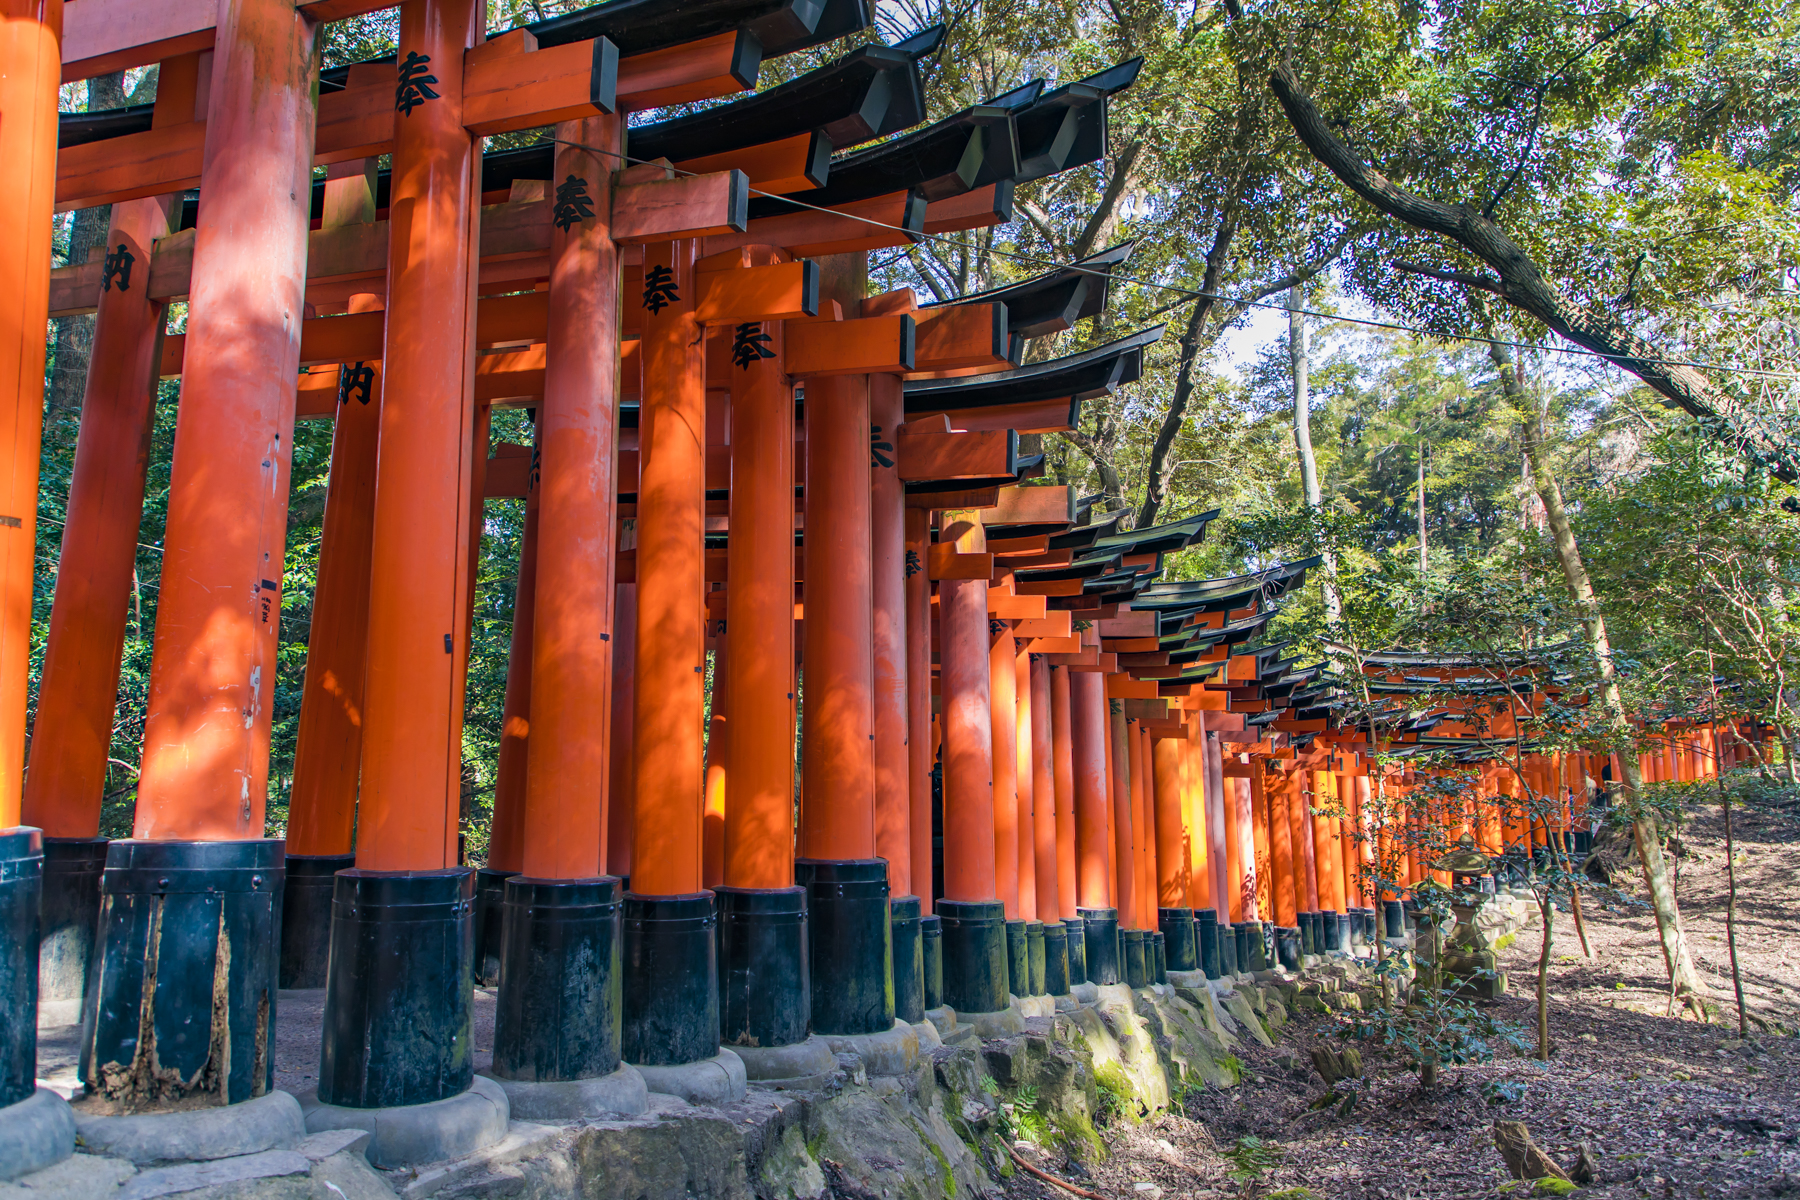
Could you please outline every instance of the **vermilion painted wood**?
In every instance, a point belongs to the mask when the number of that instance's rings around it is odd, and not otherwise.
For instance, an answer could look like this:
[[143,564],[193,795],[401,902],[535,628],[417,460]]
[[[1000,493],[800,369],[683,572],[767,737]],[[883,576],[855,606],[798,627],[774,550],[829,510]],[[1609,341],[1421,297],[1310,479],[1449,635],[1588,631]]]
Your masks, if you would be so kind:
[[[1110,904],[1118,909],[1122,923],[1126,917],[1126,909],[1120,894],[1119,862],[1117,836],[1116,787],[1122,765],[1117,763],[1109,703],[1104,700],[1104,682],[1102,678],[1100,693],[1101,697],[1103,752],[1105,768],[1104,779],[1105,839],[1107,892]],[[1078,670],[1077,673],[1092,673]]]
[[[908,690],[910,678],[907,635],[905,497],[895,454],[878,446],[881,442],[892,444],[903,418],[902,382],[897,375],[870,376],[871,462],[870,553],[873,613],[872,634],[872,710],[874,733],[875,842],[877,855],[888,860],[890,892],[896,897],[930,891],[928,879],[922,889],[914,880]],[[923,681],[929,695],[929,674]]]
[[1062,914],[1057,849],[1057,797],[1051,690],[1051,667],[1039,656],[1028,658],[1028,677],[1031,699],[1032,838],[1036,911],[1038,920],[1048,922],[1058,921]]
[[378,870],[436,870],[455,864],[460,787],[461,665],[466,653],[468,518],[472,486],[474,284],[473,243],[476,226],[475,147],[461,120],[463,50],[476,36],[478,13],[473,0],[411,0],[401,8],[400,52],[428,55],[440,95],[397,118],[391,191],[387,320],[383,356],[388,382],[383,401],[374,524],[363,766],[357,849],[357,867]]
[[1158,740],[1153,747],[1152,768],[1155,778],[1155,844],[1157,872],[1157,902],[1160,907],[1184,907],[1189,905],[1190,875],[1188,848],[1189,831],[1184,814],[1182,757],[1187,753],[1187,741],[1169,738]]
[[[1235,777],[1222,778],[1222,804],[1225,872],[1231,922],[1238,923],[1249,919],[1245,912],[1245,893],[1244,882],[1248,875],[1243,853],[1245,826],[1245,807],[1241,793],[1243,780]],[[1221,920],[1225,920],[1225,913],[1221,912]]]
[[1035,774],[1033,768],[1033,698],[1030,673],[1030,653],[1014,638],[1018,650],[1014,656],[1015,678],[1014,692],[1016,713],[1015,734],[1016,756],[1015,786],[1018,798],[1017,811],[1018,872],[1021,919],[1028,921],[1040,920],[1037,903],[1036,860]]
[[617,251],[609,232],[608,192],[622,120],[610,115],[560,123],[554,176],[562,189],[577,180],[589,203],[568,213],[573,219],[553,235],[544,398],[538,410],[539,477],[538,576],[532,639],[532,725],[528,748],[523,871],[532,878],[581,879],[604,873],[607,757],[617,493],[617,354],[620,296]]
[[[1315,857],[1319,895],[1322,908],[1341,913],[1344,909],[1341,851],[1339,847],[1335,819],[1322,813],[1311,816],[1314,839]],[[1328,771],[1315,771],[1313,775],[1315,794],[1313,808],[1327,808],[1336,804],[1337,797],[1335,777]]]
[[731,768],[725,791],[724,882],[733,887],[770,889],[792,887],[795,834],[793,741],[795,720],[794,527],[795,438],[793,389],[782,363],[784,322],[769,322],[747,331],[764,337],[772,357],[748,359],[731,370],[732,429],[728,558],[725,635],[736,668],[729,673],[726,705],[736,724]]
[[1202,718],[1193,718],[1194,736],[1190,737],[1183,760],[1184,822],[1188,832],[1189,896],[1188,904],[1197,910],[1212,907],[1212,876],[1210,868],[1210,844],[1206,821],[1205,789],[1207,777],[1206,764],[1210,746],[1217,741],[1206,734]]
[[907,663],[908,779],[910,856],[914,878],[914,893],[919,897],[924,915],[933,914],[932,798],[931,774],[934,758],[931,707],[931,608],[930,585],[923,568],[929,542],[929,518],[925,510],[908,507],[904,513],[904,579]]
[[1290,823],[1287,819],[1287,779],[1279,774],[1261,773],[1260,784],[1269,813],[1272,872],[1272,907],[1274,922],[1284,927],[1294,927],[1297,921],[1294,854]]
[[188,333],[196,359],[186,374],[177,427],[134,837],[215,840],[262,837],[267,788],[269,715],[273,699],[310,186],[314,27],[281,0],[229,0],[219,6],[220,41],[210,82],[203,183],[209,188],[206,213],[196,231]]
[[49,278],[60,50],[64,15],[61,0],[3,0],[0,9],[0,151],[7,166],[0,189],[8,224],[0,242],[0,386],[6,399],[0,405],[0,593],[0,829],[19,824],[30,647],[36,513],[44,387],[46,302]]
[[[342,855],[352,852],[362,746],[376,470],[383,377],[380,361],[352,364],[371,373],[356,390],[341,387],[332,399],[337,411],[304,678],[287,831],[289,852],[304,855]],[[360,311],[380,311],[380,297],[366,296],[353,305]],[[361,177],[346,182],[361,185]]]
[[1301,910],[1316,912],[1321,910],[1314,825],[1307,811],[1311,797],[1309,774],[1304,768],[1290,773],[1289,814],[1294,833],[1296,872],[1296,901]]
[[914,315],[918,322],[914,378],[953,370],[968,373],[1009,370],[1014,366],[1006,356],[1009,342],[1005,304],[993,303],[958,305],[917,311]]
[[1056,847],[1055,874],[1058,916],[1066,919],[1075,917],[1078,904],[1075,791],[1073,759],[1073,722],[1068,671],[1043,661],[1049,676],[1051,759]]
[[1252,861],[1254,865],[1255,902],[1259,921],[1273,920],[1273,884],[1268,801],[1263,786],[1263,772],[1259,763],[1242,783],[1248,793],[1251,809],[1252,847]]
[[643,412],[640,418],[637,552],[646,569],[637,576],[637,641],[634,698],[635,815],[630,872],[632,891],[645,895],[690,895],[702,888],[702,849],[704,665],[703,556],[705,447],[704,334],[694,315],[696,241],[686,240],[645,247],[646,278],[666,270],[665,289],[633,298],[643,306]]
[[[113,287],[103,294],[82,404],[82,418],[71,481],[23,802],[23,821],[54,837],[89,838],[98,836],[125,631],[128,620],[157,387],[156,370],[166,306],[149,299],[140,277],[139,287]],[[121,245],[136,263],[147,263],[151,242],[168,229],[168,199],[139,200],[114,207],[104,249],[111,255]]]
[[1018,719],[1016,693],[1016,645],[1009,626],[1002,623],[1002,629],[989,635],[990,703],[991,707],[990,732],[993,748],[993,790],[995,874],[998,897],[1005,903],[1007,919],[1020,919],[1018,758],[1017,741]]
[[635,716],[637,584],[619,581],[614,588],[614,651],[610,698],[606,873],[623,878],[630,874],[635,823],[636,763],[633,727]]
[[902,314],[837,321],[821,318],[791,322],[787,335],[786,354],[789,373],[796,378],[818,379],[826,376],[905,372],[912,367],[912,317]]
[[1110,737],[1103,678],[1092,672],[1065,672],[1069,677],[1072,761],[1075,802],[1078,903],[1082,907],[1108,907],[1112,902],[1109,838],[1110,783],[1107,772],[1107,744]]
[[[1361,907],[1364,903],[1360,877],[1360,855],[1358,839],[1354,836],[1357,829],[1360,807],[1356,793],[1356,778],[1346,773],[1337,773],[1336,778],[1339,801],[1345,816],[1338,820],[1339,846],[1341,857],[1341,876],[1346,907]],[[1466,825],[1462,832],[1469,832]]]
[[812,131],[777,141],[682,161],[674,164],[679,170],[699,174],[734,169],[745,172],[751,187],[761,192],[778,195],[808,190],[822,185],[822,180],[814,180],[808,174],[816,159],[814,142],[824,134]]
[[526,492],[526,507],[514,601],[502,724],[487,864],[492,870],[523,871],[528,753],[531,730],[532,647],[535,607],[541,489],[533,487]]
[[1121,928],[1136,927],[1139,917],[1135,860],[1135,836],[1133,779],[1135,775],[1134,746],[1137,740],[1136,722],[1127,722],[1123,712],[1109,712],[1111,805],[1114,857],[1113,861],[1115,906],[1119,909]]
[[735,325],[750,322],[783,321],[813,315],[817,307],[816,295],[811,298],[812,310],[808,309],[806,281],[810,265],[802,260],[720,270],[706,270],[698,273],[697,319],[706,326]]
[[[994,771],[986,593],[989,584],[983,579],[946,580],[939,585],[941,642],[944,876],[944,899],[958,901],[993,901],[999,899],[995,876],[995,824]],[[986,544],[978,512],[969,510],[944,513],[937,545],[951,544],[964,554],[981,554]]]
[[1139,874],[1138,892],[1140,913],[1146,930],[1155,931],[1159,926],[1157,892],[1155,833],[1155,814],[1156,796],[1153,763],[1153,735],[1148,723],[1140,721],[1140,750],[1139,762],[1142,784],[1142,796],[1136,813]]
[[1012,448],[1015,444],[1009,431],[981,432],[915,432],[902,428],[897,436],[896,447],[900,479],[905,481],[942,480],[967,478],[988,479],[1011,474],[1013,463]]
[[[871,453],[868,382],[862,375],[806,377],[806,618],[802,653],[806,671],[802,773],[807,782],[801,817],[800,847],[804,857],[839,860],[872,858],[875,854],[872,670],[872,586],[870,568]],[[835,331],[839,325],[862,326],[864,321],[841,323],[790,322],[786,334],[786,366],[797,378],[803,374],[796,352],[807,329]]]
[[728,784],[731,771],[731,724],[729,718],[730,651],[725,639],[717,639],[713,662],[712,685],[705,754],[702,848],[702,874],[704,886],[710,889],[724,884],[724,850]]

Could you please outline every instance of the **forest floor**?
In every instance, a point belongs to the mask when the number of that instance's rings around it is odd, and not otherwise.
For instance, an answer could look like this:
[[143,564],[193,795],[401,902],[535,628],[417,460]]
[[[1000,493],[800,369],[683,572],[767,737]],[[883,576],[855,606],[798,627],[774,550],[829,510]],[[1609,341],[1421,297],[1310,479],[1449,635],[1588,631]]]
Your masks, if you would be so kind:
[[[1548,983],[1552,1054],[1548,1065],[1504,1047],[1489,1062],[1445,1070],[1440,1087],[1425,1093],[1400,1062],[1370,1054],[1367,1086],[1348,1115],[1308,1107],[1327,1090],[1307,1062],[1325,1019],[1297,1013],[1272,1050],[1241,1043],[1247,1078],[1237,1089],[1188,1091],[1178,1113],[1105,1131],[1112,1154],[1097,1163],[1075,1163],[1053,1148],[1026,1153],[1031,1162],[1109,1200],[1258,1200],[1414,1200],[1527,1194],[1528,1188],[1501,1192],[1508,1178],[1491,1136],[1495,1120],[1523,1121],[1540,1147],[1567,1170],[1585,1142],[1597,1171],[1585,1198],[1800,1197],[1800,915],[1800,814],[1741,807],[1733,809],[1738,863],[1737,942],[1747,1009],[1764,1024],[1739,1041],[1726,938],[1726,869],[1722,823],[1714,813],[1685,829],[1678,892],[1690,947],[1719,1007],[1711,1024],[1669,1017],[1664,962],[1647,907],[1583,912],[1593,958],[1584,958],[1569,914],[1557,915]],[[1535,918],[1501,957],[1511,990],[1489,1010],[1535,1048],[1535,982],[1542,926]],[[1019,1172],[1006,1184],[1009,1198],[1070,1200],[1070,1194]],[[1642,895],[1641,876],[1619,884]]]

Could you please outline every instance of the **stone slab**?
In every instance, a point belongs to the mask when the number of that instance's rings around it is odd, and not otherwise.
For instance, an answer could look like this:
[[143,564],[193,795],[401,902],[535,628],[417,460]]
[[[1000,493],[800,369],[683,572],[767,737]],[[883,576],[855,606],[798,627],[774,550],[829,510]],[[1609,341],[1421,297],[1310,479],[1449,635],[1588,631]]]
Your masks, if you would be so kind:
[[914,1023],[912,1027],[917,1035],[921,1054],[927,1054],[943,1045],[942,1038],[935,1024],[928,1020]]
[[691,1063],[672,1065],[652,1065],[634,1064],[643,1077],[649,1092],[676,1097],[694,1105],[717,1106],[743,1099],[747,1089],[745,1063],[731,1050],[722,1048],[717,1056]]
[[67,1103],[59,1094],[39,1086],[31,1096],[0,1109],[0,1183],[49,1168],[66,1159],[74,1152],[78,1126]]
[[0,1200],[108,1200],[116,1196],[120,1185],[137,1174],[137,1168],[126,1160],[106,1156],[77,1153],[48,1168],[34,1172],[12,1184],[0,1183]]
[[1054,997],[1046,994],[1012,998],[1012,1004],[1025,1018],[1052,1016],[1056,1010],[1056,1002]]
[[981,1039],[1015,1036],[1025,1031],[1025,1021],[1018,1009],[1010,1006],[1006,1009],[990,1013],[960,1013],[965,1024],[973,1028]]
[[648,1089],[642,1075],[629,1065],[621,1064],[616,1070],[604,1076],[572,1080],[511,1080],[489,1075],[507,1094],[511,1119],[530,1121],[557,1121],[631,1116],[646,1111]]
[[945,1036],[955,1030],[958,1024],[958,1020],[955,1010],[946,1005],[927,1010],[925,1014],[927,1021],[935,1026],[941,1036]]
[[140,1166],[163,1162],[201,1162],[294,1147],[307,1133],[301,1105],[291,1094],[278,1090],[235,1105],[186,1111],[118,1116],[89,1115],[76,1111],[74,1121],[85,1149],[127,1159]]
[[818,1035],[812,1035],[801,1042],[781,1046],[765,1047],[733,1046],[729,1048],[743,1061],[747,1080],[754,1082],[784,1082],[827,1078],[836,1071],[835,1052],[826,1040]]
[[396,1185],[403,1200],[420,1200],[447,1190],[456,1190],[459,1185],[474,1179],[490,1178],[497,1173],[504,1174],[507,1167],[553,1151],[566,1143],[568,1127],[514,1121],[503,1139],[475,1153],[450,1162],[430,1165],[413,1173],[411,1177]]
[[910,1074],[918,1062],[919,1052],[918,1034],[909,1023],[896,1019],[892,1028],[878,1033],[850,1035],[823,1035],[833,1054],[855,1053],[862,1059],[866,1072],[872,1076],[897,1076]]
[[246,1155],[144,1170],[126,1182],[118,1194],[118,1200],[146,1200],[250,1181],[310,1175],[314,1163],[304,1155],[292,1150],[270,1150]]
[[506,1134],[511,1111],[506,1093],[493,1079],[477,1075],[468,1091],[447,1099],[418,1105],[365,1109],[323,1104],[312,1091],[299,1098],[307,1131],[314,1133],[340,1129],[362,1129],[372,1134],[366,1153],[371,1164],[384,1169],[398,1169],[462,1157],[499,1142]]

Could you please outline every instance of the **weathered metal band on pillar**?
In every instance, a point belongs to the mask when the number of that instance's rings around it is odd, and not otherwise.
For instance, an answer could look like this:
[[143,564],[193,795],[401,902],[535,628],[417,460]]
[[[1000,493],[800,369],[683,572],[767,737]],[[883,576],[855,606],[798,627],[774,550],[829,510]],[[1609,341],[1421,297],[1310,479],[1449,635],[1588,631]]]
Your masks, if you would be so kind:
[[1159,928],[1164,937],[1167,970],[1184,972],[1200,969],[1196,933],[1194,910],[1186,907],[1158,909]]
[[506,882],[518,872],[483,867],[476,872],[475,897],[475,979],[482,986],[497,986],[500,981],[504,928],[503,911]]
[[1150,981],[1148,971],[1144,930],[1122,930],[1120,937],[1123,950],[1124,980],[1128,986],[1134,989],[1146,987]]
[[721,886],[714,889],[718,913],[717,939],[721,1002],[721,1040],[724,1044],[763,1047],[791,1045],[805,1040],[810,1031],[811,995],[807,897],[804,887],[760,889]]
[[282,909],[279,978],[281,989],[312,989],[325,987],[330,944],[332,906],[336,872],[354,867],[354,854],[338,855],[290,855],[286,857]]
[[710,1059],[719,1053],[720,1026],[715,897],[711,891],[666,897],[625,894],[623,912],[623,1017],[621,1049],[625,1061],[637,1065],[672,1065]]
[[920,935],[923,969],[923,1005],[928,1010],[942,1006],[944,1002],[944,968],[941,918],[935,914],[920,918]]
[[1088,981],[1085,931],[1086,921],[1080,917],[1064,918],[1063,924],[1066,934],[1066,943],[1068,963],[1068,981],[1070,985]]
[[1217,912],[1213,909],[1203,909],[1195,911],[1196,938],[1199,967],[1209,980],[1221,977],[1221,964]]
[[353,868],[337,873],[332,914],[332,953],[327,985],[318,1095],[323,1103],[354,1108],[400,1107],[445,1099],[469,1089],[473,1076],[471,1031],[472,1005],[474,872],[466,867],[395,873]]
[[894,1002],[895,1014],[898,1019],[914,1024],[924,1020],[924,965],[921,935],[921,901],[915,895],[893,898],[890,905],[891,918]]
[[1051,922],[1043,926],[1044,972],[1043,990],[1045,994],[1063,995],[1068,992],[1070,984],[1069,943],[1068,926],[1062,922]]
[[1028,976],[1027,993],[1034,996],[1046,994],[1046,962],[1045,927],[1042,922],[1032,921],[1026,923],[1026,941],[1028,960]]
[[1277,926],[1275,930],[1275,950],[1277,962],[1284,970],[1298,972],[1302,965],[1300,934],[1298,927],[1286,926]]
[[44,844],[40,829],[21,826],[0,831],[0,1109],[33,1096],[36,1072],[40,893],[44,862]]
[[209,842],[116,840],[108,845],[97,940],[102,949],[85,1002],[80,1074],[92,1093],[127,1101],[170,1101],[203,1095],[219,1103],[234,1103],[265,1094],[273,1086],[273,1034],[278,986],[278,944],[285,844],[277,839]]
[[812,978],[812,1027],[821,1034],[848,1035],[883,1032],[893,1028],[895,1008],[892,972],[892,935],[885,859],[843,860],[796,859],[795,881],[807,889]]
[[81,1000],[85,993],[100,906],[100,879],[105,866],[108,840],[104,838],[43,838],[42,897],[39,910],[38,997],[40,1001]]
[[1029,953],[1026,922],[1019,919],[1010,919],[1005,922],[1008,979],[1009,991],[1016,996],[1028,995],[1029,983]]
[[998,1012],[1008,1007],[1008,970],[1004,905],[999,901],[961,901],[939,900],[936,905],[942,924],[943,1002],[957,1012]]
[[497,1000],[492,1073],[503,1079],[537,1081],[590,1079],[610,1074],[620,1066],[621,1010],[620,881],[610,876],[565,881],[514,876],[505,881],[501,979]]
[[1077,909],[1085,923],[1084,938],[1086,976],[1088,981],[1100,985],[1116,984],[1124,981],[1124,969],[1118,925],[1118,909],[1109,907]]

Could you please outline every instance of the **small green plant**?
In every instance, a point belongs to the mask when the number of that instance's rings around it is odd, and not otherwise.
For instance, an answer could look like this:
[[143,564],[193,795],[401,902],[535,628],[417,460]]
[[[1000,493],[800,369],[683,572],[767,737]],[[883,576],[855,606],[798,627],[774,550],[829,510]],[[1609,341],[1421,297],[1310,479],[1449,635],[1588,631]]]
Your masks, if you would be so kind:
[[1025,1141],[1035,1145],[1042,1145],[1056,1138],[1055,1130],[1041,1109],[1038,1088],[1029,1085],[1019,1089],[1010,1100],[1002,1102],[999,1109],[1002,1134],[1008,1142]]
[[1232,1164],[1227,1173],[1234,1182],[1247,1183],[1259,1177],[1261,1173],[1279,1165],[1283,1156],[1278,1145],[1252,1136],[1243,1136],[1238,1138],[1233,1148],[1222,1155]]
[[1516,1102],[1523,1098],[1528,1089],[1528,1083],[1516,1080],[1495,1080],[1484,1083],[1481,1088],[1481,1092],[1490,1106],[1497,1106]]
[[1128,1083],[1120,1070],[1108,1062],[1097,1067],[1095,1071],[1095,1080],[1098,1098],[1095,1124],[1101,1126],[1110,1124],[1121,1118],[1135,1119],[1137,1107]]

